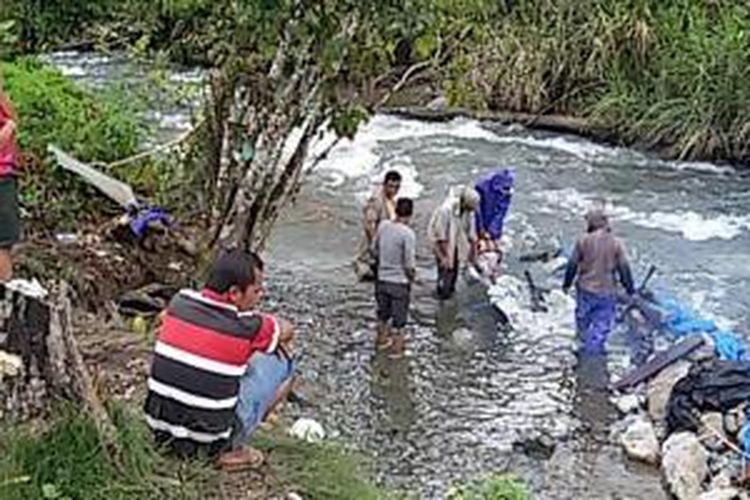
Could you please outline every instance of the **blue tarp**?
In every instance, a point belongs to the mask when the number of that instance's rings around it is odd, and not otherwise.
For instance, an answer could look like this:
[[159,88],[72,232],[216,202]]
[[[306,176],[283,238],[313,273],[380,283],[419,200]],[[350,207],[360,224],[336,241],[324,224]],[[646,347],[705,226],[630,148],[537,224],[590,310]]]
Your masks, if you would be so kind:
[[678,337],[694,334],[707,334],[713,339],[717,353],[721,359],[733,361],[744,360],[746,350],[743,343],[735,332],[719,328],[714,321],[703,318],[673,297],[667,294],[659,294],[656,298],[656,305],[660,310],[662,318],[662,326],[669,332]]
[[130,220],[130,226],[133,233],[137,238],[142,238],[145,234],[148,228],[151,223],[160,222],[167,226],[171,226],[172,220],[168,213],[162,207],[154,207],[142,204],[137,205],[131,205],[129,212]]
[[515,178],[514,170],[510,169],[501,169],[480,179],[475,186],[481,198],[479,210],[477,211],[476,222],[477,232],[487,231],[493,240],[499,240],[503,233],[504,221],[510,206]]

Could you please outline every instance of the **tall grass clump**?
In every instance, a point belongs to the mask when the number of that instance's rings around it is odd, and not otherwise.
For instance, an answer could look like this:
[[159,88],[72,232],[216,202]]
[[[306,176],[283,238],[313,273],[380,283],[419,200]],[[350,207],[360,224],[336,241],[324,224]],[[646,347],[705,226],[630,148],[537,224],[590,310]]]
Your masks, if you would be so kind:
[[269,459],[270,476],[276,483],[276,487],[297,492],[304,498],[314,500],[373,500],[394,498],[391,494],[377,486],[371,481],[369,468],[362,457],[334,443],[309,443],[288,437],[278,432],[261,432],[254,439],[253,445],[266,453]]
[[163,457],[153,445],[148,430],[142,422],[124,409],[114,411],[114,422],[118,432],[118,444],[122,450],[118,466],[114,464],[103,447],[94,424],[85,415],[67,407],[45,430],[39,431],[17,427],[5,430],[0,437],[0,498],[11,500],[42,499],[48,500],[107,499],[154,499],[161,498],[202,499],[215,480],[210,468],[197,463],[173,462]]
[[494,18],[488,36],[462,47],[460,55],[447,64],[444,79],[453,103],[495,109],[545,114],[552,113],[589,117],[597,126],[611,129],[626,142],[666,149],[670,156],[687,159],[747,160],[750,128],[750,86],[746,84],[750,69],[750,37],[746,34],[750,21],[750,4],[736,0],[725,0],[721,2],[637,0],[520,0],[510,4]]
[[531,493],[523,482],[512,476],[504,474],[499,474],[452,488],[447,495],[447,500],[531,500]]

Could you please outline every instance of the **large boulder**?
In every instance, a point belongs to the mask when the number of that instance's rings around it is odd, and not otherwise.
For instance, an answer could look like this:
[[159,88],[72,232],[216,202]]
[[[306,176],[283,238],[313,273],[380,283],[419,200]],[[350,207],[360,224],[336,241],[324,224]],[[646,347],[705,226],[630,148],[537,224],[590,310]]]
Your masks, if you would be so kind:
[[701,485],[708,474],[708,454],[695,434],[688,432],[681,432],[672,435],[666,440],[662,448],[662,468],[666,482],[670,490],[678,500],[695,500],[699,498],[702,492]]
[[630,424],[620,437],[620,441],[628,457],[632,459],[652,464],[658,464],[660,450],[659,444],[653,424],[644,417],[639,416]]
[[649,382],[648,387],[648,406],[649,414],[653,420],[659,422],[664,420],[666,416],[668,403],[671,395],[672,390],[676,383],[687,375],[691,366],[690,362],[684,360],[680,360],[663,369],[658,375]]

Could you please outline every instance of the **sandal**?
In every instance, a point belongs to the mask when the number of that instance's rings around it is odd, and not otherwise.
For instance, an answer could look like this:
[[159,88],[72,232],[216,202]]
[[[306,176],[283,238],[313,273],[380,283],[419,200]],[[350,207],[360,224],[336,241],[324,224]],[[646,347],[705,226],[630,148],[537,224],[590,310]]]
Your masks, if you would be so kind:
[[265,459],[264,455],[260,451],[253,448],[243,447],[226,452],[220,455],[217,460],[217,466],[222,470],[226,472],[236,472],[259,468],[264,463]]

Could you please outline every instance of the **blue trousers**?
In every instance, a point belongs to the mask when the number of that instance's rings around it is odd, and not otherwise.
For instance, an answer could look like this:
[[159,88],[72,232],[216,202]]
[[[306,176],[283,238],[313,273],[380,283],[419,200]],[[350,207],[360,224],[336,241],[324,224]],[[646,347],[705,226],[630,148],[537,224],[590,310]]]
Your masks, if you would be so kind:
[[583,344],[582,349],[584,354],[593,355],[604,355],[607,338],[614,325],[616,313],[616,297],[612,294],[597,294],[578,288],[576,302],[576,324],[579,337]]
[[238,402],[235,411],[235,415],[239,425],[233,437],[235,445],[247,443],[251,435],[260,423],[276,397],[281,386],[292,377],[295,367],[295,363],[282,355],[257,352],[252,355],[245,373],[240,380]]

